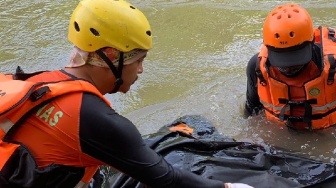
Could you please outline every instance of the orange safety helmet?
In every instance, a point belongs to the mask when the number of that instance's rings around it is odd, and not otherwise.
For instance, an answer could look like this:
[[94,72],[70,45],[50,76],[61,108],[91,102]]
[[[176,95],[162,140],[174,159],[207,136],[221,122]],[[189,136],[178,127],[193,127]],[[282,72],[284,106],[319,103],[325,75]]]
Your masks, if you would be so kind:
[[296,4],[291,3],[278,6],[269,13],[264,23],[263,30],[263,39],[264,45],[273,47],[278,48],[286,48],[294,46],[299,45],[306,41],[313,41],[314,35],[314,29],[313,25],[312,20],[308,12],[302,7]]
[[302,7],[296,4],[291,3],[278,6],[269,13],[264,23],[263,30],[263,44],[267,47],[268,51],[268,58],[270,61],[271,65],[278,67],[285,67],[301,65],[307,64],[311,60],[312,56],[312,48],[314,37],[314,29],[313,25],[312,20],[308,12]]

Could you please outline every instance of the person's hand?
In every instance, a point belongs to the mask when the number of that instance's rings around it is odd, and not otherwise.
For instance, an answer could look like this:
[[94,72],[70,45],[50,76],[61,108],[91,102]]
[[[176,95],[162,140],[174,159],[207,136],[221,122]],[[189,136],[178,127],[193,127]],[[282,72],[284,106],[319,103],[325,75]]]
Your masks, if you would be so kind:
[[240,183],[225,183],[225,188],[253,188],[253,187],[246,184]]
[[253,106],[249,104],[250,103],[246,101],[241,105],[240,106],[240,111],[244,119],[248,119],[251,116],[255,116],[259,115],[262,111],[263,107],[261,105],[259,106]]

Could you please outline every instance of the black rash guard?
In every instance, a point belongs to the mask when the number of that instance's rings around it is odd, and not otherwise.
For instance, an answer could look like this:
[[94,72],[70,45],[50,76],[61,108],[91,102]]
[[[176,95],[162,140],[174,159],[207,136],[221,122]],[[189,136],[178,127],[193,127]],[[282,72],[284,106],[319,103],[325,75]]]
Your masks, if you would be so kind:
[[[246,72],[247,80],[247,84],[246,99],[244,113],[246,116],[257,115],[263,107],[260,101],[258,93],[257,74],[256,76],[255,70],[258,59],[259,52],[250,59],[247,65]],[[312,62],[316,63],[317,67],[321,70],[323,69],[322,59],[320,47],[316,45],[313,45]]]
[[220,181],[205,178],[188,171],[184,171],[173,167],[169,164],[159,155],[145,144],[138,130],[132,122],[117,113],[100,98],[91,94],[85,93],[83,96],[80,114],[80,128],[79,132],[81,148],[83,152],[89,155],[138,180],[151,187],[166,188],[224,188],[224,183]]

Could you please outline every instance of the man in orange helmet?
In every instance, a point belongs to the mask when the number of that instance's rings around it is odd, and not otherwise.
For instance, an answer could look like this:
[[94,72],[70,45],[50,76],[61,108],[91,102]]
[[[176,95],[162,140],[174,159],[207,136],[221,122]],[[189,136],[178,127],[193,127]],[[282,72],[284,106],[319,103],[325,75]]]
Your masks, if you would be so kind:
[[295,129],[322,129],[336,124],[336,100],[335,63],[336,45],[335,30],[327,27],[319,27],[314,29],[311,17],[307,11],[299,5],[290,3],[278,6],[269,13],[264,23],[263,30],[263,45],[260,52],[252,57],[248,63],[246,72],[247,74],[247,87],[245,109],[245,114],[250,115],[258,115],[261,109],[265,109],[265,113],[268,118],[274,119],[283,122],[287,127]]

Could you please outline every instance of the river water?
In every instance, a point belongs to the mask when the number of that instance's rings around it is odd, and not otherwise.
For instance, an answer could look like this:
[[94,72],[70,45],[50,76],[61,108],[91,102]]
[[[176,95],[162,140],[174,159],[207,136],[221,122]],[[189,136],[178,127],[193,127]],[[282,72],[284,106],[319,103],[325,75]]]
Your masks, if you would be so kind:
[[[252,142],[280,147],[311,158],[334,163],[336,159],[336,132],[335,127],[312,133],[299,133],[290,131],[274,122],[267,121],[262,116],[246,119],[242,118],[242,107],[245,99],[246,83],[245,67],[250,57],[258,52],[262,42],[261,35],[263,21],[269,11],[275,6],[289,1],[257,0],[132,0],[133,4],[144,12],[151,24],[154,42],[154,47],[150,52],[144,63],[144,72],[128,94],[106,95],[118,112],[132,120],[142,134],[150,134],[181,116],[193,114],[200,114],[211,120],[216,127],[224,136],[235,138],[236,140]],[[1,38],[0,55],[0,71],[5,72],[13,72],[18,64],[26,71],[62,69],[67,64],[72,46],[67,39],[67,30],[69,17],[79,1],[58,0],[50,1],[34,0],[26,1],[0,0],[0,34]],[[313,19],[315,26],[321,25],[335,27],[336,18],[336,3],[332,0],[301,0],[296,2],[307,8]]]

